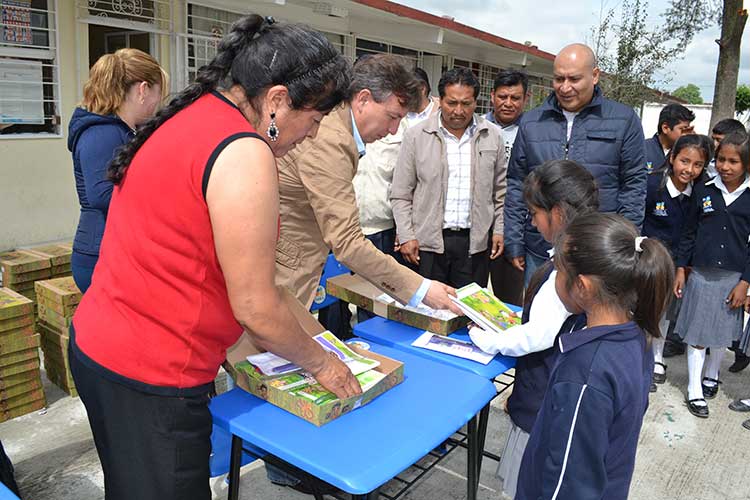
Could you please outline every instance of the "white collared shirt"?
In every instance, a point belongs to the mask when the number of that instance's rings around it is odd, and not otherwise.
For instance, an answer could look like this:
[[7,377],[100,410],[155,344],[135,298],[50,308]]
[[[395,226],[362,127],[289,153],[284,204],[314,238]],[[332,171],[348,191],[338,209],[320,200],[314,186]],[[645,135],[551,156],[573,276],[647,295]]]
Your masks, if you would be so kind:
[[666,187],[669,194],[671,198],[675,198],[682,194],[688,197],[691,195],[693,187],[691,183],[687,185],[684,191],[680,191],[674,184],[671,177],[667,177]]
[[435,105],[434,99],[430,99],[428,106],[420,112],[408,112],[405,118],[407,127],[412,127],[420,123],[429,117],[433,110]]
[[721,192],[726,206],[728,207],[742,195],[744,191],[750,187],[750,176],[746,176],[744,180],[740,186],[732,192],[729,192],[722,180],[720,176],[717,176],[707,182],[706,185],[715,185]]
[[460,139],[443,127],[441,118],[439,115],[440,131],[446,143],[446,152],[449,171],[447,191],[445,205],[443,228],[471,228],[470,216],[471,204],[471,180],[472,138],[477,128],[475,117]]

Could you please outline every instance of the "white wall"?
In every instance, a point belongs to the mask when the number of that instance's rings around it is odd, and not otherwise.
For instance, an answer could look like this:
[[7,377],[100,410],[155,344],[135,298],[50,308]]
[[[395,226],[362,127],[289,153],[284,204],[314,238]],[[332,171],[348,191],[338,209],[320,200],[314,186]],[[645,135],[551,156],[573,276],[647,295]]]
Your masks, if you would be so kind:
[[[645,137],[650,138],[657,132],[659,113],[665,105],[660,103],[645,103],[643,107],[641,119]],[[706,135],[710,135],[710,123],[712,107],[710,104],[704,104],[702,105],[686,105],[686,107],[694,112],[696,117],[693,123],[694,128],[696,133]]]

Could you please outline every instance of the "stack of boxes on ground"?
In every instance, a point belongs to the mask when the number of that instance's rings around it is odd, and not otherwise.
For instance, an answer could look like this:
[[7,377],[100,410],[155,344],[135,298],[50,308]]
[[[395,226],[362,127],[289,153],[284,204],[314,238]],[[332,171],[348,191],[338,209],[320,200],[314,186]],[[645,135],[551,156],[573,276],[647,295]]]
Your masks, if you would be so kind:
[[40,280],[44,280],[71,275],[71,265],[72,243],[58,243],[0,253],[0,269],[2,269],[2,285],[23,295],[35,302],[36,298],[34,283]]
[[44,408],[46,401],[42,386],[39,355],[40,336],[34,332],[34,304],[30,299],[8,288],[0,288],[0,422]]
[[41,337],[41,345],[44,356],[44,366],[48,379],[73,397],[78,395],[71,375],[68,355],[69,335],[69,328],[75,310],[81,299],[82,295],[76,286],[72,277],[64,277],[49,280],[36,282],[36,293],[38,305],[38,314],[37,329]]

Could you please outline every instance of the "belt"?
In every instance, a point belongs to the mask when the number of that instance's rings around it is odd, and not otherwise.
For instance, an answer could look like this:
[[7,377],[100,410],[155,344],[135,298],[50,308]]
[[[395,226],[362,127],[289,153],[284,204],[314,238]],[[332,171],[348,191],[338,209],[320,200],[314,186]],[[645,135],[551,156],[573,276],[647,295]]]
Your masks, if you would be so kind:
[[449,227],[447,228],[443,228],[443,232],[450,232],[455,233],[466,232],[470,231],[470,228],[454,227]]

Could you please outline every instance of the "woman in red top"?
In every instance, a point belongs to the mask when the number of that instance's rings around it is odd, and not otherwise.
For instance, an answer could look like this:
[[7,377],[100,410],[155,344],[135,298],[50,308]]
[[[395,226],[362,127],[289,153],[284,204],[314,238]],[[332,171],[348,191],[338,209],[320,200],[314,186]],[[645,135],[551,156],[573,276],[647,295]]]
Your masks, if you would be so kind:
[[207,405],[214,378],[227,350],[245,329],[257,345],[294,362],[311,372],[323,385],[343,398],[359,393],[359,386],[345,365],[325,352],[301,330],[274,285],[275,249],[278,227],[278,188],[274,156],[282,156],[307,137],[315,136],[321,118],[342,100],[349,83],[349,65],[323,35],[303,26],[277,24],[254,15],[239,19],[219,45],[215,59],[199,70],[195,82],[179,94],[122,149],[108,170],[115,185],[99,257],[91,285],[76,312],[71,330],[70,359],[76,386],[85,405],[104,472],[106,499],[170,500],[210,499],[208,460],[210,452],[211,417]]

